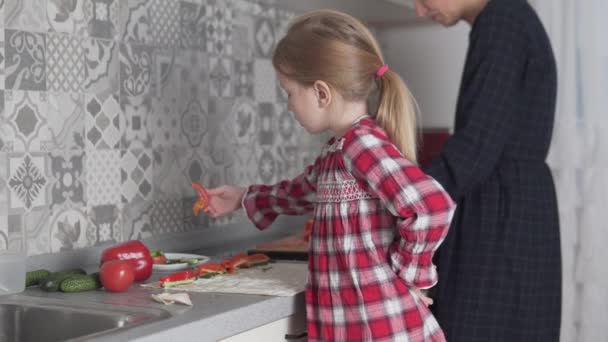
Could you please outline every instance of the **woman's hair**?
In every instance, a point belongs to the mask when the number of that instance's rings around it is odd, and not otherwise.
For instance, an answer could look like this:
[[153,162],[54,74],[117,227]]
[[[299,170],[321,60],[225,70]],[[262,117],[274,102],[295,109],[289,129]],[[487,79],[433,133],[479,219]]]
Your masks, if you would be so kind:
[[320,10],[305,14],[295,19],[285,36],[279,41],[273,56],[273,64],[276,70],[288,78],[305,86],[312,86],[317,79],[327,82],[331,88],[338,92],[348,101],[367,101],[374,91],[378,88],[378,110],[375,117],[376,122],[386,131],[389,137],[407,159],[416,163],[416,104],[411,94],[399,76],[390,70],[386,71],[380,78],[376,76],[377,71],[385,64],[383,56],[378,43],[366,26],[352,16],[334,10]]

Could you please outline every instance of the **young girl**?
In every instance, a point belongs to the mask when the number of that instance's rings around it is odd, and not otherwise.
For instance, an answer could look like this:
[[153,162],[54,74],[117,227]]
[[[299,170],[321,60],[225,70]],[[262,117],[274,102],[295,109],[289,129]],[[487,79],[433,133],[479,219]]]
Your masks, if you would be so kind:
[[[253,223],[260,229],[268,227],[279,214],[298,215],[314,212],[314,223],[309,250],[309,281],[306,293],[309,341],[441,341],[446,340],[419,289],[431,288],[438,280],[432,260],[433,254],[446,235],[455,205],[440,185],[416,166],[416,131],[414,106],[408,91],[398,75],[388,69],[377,43],[367,28],[353,17],[334,11],[324,10],[310,13],[297,18],[276,48],[273,61],[281,85],[288,94],[289,107],[298,122],[309,132],[314,134],[330,130],[333,135],[318,158],[298,177],[272,185],[252,185],[246,189],[234,186],[224,186],[209,190],[210,205],[207,211],[215,217],[229,213],[242,206]],[[374,91],[379,91],[379,106],[370,116],[367,101]]]

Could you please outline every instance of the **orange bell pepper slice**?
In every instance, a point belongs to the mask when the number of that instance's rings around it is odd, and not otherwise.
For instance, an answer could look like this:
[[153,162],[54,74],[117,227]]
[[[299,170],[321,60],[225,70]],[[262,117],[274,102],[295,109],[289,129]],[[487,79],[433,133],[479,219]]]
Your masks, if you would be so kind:
[[197,189],[199,199],[194,203],[193,208],[193,212],[197,217],[201,210],[205,210],[208,207],[209,203],[209,196],[206,190],[202,185],[202,184],[196,181],[192,181],[192,186],[196,191]]
[[201,209],[203,209],[207,207],[207,205],[204,201],[198,200],[194,203],[193,208],[193,212],[195,216],[199,216],[198,215]]

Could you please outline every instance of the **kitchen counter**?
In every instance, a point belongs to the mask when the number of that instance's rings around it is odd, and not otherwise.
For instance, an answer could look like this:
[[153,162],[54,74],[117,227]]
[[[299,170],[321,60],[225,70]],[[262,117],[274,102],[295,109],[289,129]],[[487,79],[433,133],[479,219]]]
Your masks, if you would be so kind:
[[[167,311],[173,316],[167,319],[118,331],[92,340],[94,341],[215,341],[232,336],[281,319],[305,310],[305,303],[304,294],[300,293],[292,297],[282,297],[251,295],[210,293],[188,292],[193,303],[192,307],[179,304],[165,305],[152,301],[151,295],[164,290],[133,286],[129,291],[122,293],[110,293],[102,290],[78,293],[43,292],[36,288],[25,290],[20,296],[40,297],[63,300],[67,302],[84,303],[98,303],[134,307],[159,308]],[[154,274],[150,281],[156,280],[161,274]]]
[[[305,303],[304,292],[292,297],[280,297],[253,295],[188,292],[193,303],[192,307],[179,304],[165,305],[153,301],[150,296],[164,290],[134,286],[128,292],[120,293],[111,293],[102,290],[78,293],[45,293],[36,288],[28,289],[17,296],[40,297],[78,303],[99,303],[135,307],[159,308],[168,311],[172,316],[171,318],[119,330],[115,332],[92,340],[97,341],[217,341],[296,314],[305,312]],[[160,249],[173,252],[187,252],[211,256],[217,260],[254,248],[256,244],[282,238],[301,231],[307,217],[295,217],[283,216],[278,219],[271,229],[261,232],[248,223],[243,223],[218,227],[208,228],[174,236],[163,236],[142,240],[151,250]],[[103,245],[52,255],[44,255],[28,257],[28,270],[42,269],[57,270],[92,265],[84,268],[89,272],[97,272],[99,259],[102,250],[112,244]],[[148,282],[156,280],[165,273],[155,273]]]

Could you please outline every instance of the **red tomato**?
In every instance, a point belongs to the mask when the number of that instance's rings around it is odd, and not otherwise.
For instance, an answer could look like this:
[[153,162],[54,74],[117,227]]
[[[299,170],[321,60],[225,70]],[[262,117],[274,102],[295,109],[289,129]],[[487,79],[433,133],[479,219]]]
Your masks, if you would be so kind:
[[152,257],[154,265],[155,264],[167,264],[167,259],[164,255],[160,255],[158,256],[154,256]]
[[120,292],[127,291],[133,283],[134,277],[134,272],[132,267],[127,261],[121,260],[113,260],[103,263],[100,269],[100,280],[105,289],[114,292]]

